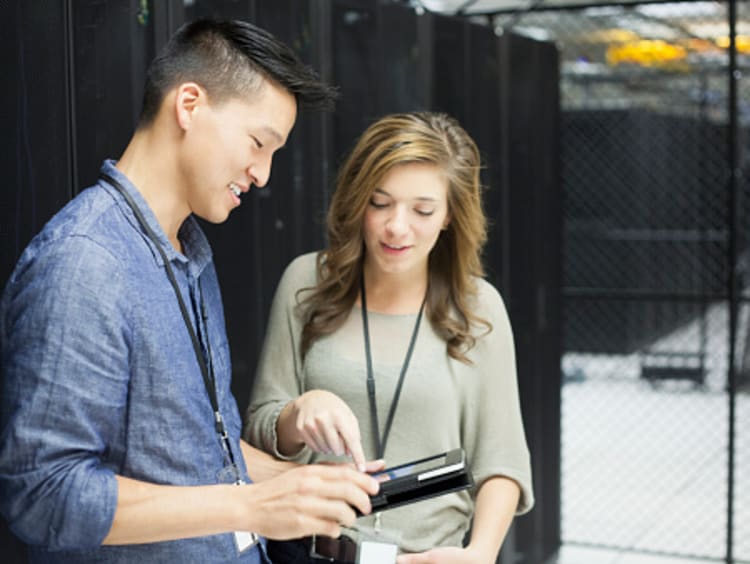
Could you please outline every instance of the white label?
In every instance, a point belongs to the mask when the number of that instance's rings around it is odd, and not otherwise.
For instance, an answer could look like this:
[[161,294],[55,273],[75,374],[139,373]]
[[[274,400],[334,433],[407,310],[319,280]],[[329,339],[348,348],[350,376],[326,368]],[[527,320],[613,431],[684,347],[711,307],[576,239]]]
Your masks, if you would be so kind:
[[362,541],[359,546],[357,563],[362,564],[395,564],[398,553],[398,549],[397,545],[370,541]]
[[259,538],[257,534],[245,531],[235,531],[234,534],[235,542],[240,553],[244,552],[246,550],[251,547],[258,542]]

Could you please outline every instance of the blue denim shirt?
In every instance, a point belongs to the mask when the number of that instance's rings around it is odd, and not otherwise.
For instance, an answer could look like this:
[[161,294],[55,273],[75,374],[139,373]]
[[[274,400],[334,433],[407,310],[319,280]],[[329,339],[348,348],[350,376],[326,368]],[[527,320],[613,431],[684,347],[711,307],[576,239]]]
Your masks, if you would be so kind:
[[[213,412],[189,336],[158,251],[144,233],[121,193],[102,181],[77,196],[47,224],[24,251],[6,287],[0,305],[0,339],[2,367],[2,399],[0,415],[0,508],[12,530],[29,545],[33,562],[263,562],[259,546],[238,554],[232,533],[177,541],[127,546],[99,546],[110,529],[117,502],[116,474],[153,483],[190,486],[218,483],[226,459],[213,423]],[[185,254],[175,251],[142,196],[110,160],[101,169],[119,181],[136,201],[167,254],[205,353],[210,349],[220,407],[242,477],[249,482],[239,444],[241,420],[230,389],[231,367],[221,299],[209,244],[194,218],[188,217],[179,232]],[[208,317],[198,316],[202,299]]]

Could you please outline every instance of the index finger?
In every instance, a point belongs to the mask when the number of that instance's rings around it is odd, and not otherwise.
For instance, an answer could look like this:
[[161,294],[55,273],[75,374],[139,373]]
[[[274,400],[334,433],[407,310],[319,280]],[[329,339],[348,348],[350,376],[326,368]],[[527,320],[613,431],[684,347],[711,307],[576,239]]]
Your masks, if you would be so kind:
[[366,459],[360,440],[349,437],[342,434],[342,438],[346,446],[347,451],[351,456],[356,467],[361,472],[366,472]]

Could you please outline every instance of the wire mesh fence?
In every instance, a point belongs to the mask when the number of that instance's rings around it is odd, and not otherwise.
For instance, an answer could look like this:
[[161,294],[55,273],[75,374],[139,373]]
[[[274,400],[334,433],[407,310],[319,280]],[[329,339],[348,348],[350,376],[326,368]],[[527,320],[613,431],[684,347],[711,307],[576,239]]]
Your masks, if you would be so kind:
[[[561,54],[561,171],[564,194],[564,333],[562,429],[562,541],[617,549],[721,561],[750,562],[750,324],[750,269],[750,9],[747,1],[736,3],[735,60],[730,55],[730,3],[686,2],[536,11],[495,16],[496,27],[556,42]],[[735,338],[736,380],[729,378],[732,334]],[[729,282],[736,273],[740,300],[732,300]],[[733,70],[737,97],[733,98],[730,76]]]

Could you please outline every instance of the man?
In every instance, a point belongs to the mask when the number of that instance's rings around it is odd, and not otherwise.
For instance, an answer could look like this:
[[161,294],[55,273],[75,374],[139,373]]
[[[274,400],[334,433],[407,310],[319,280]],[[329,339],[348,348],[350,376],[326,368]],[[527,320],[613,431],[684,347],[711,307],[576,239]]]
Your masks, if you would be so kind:
[[378,484],[369,476],[346,466],[298,468],[262,454],[239,439],[241,422],[231,391],[229,355],[219,290],[208,244],[192,213],[211,222],[223,222],[252,185],[261,189],[268,181],[273,153],[284,145],[295,121],[297,107],[330,103],[331,92],[280,41],[248,23],[200,21],[183,26],[151,65],[146,83],[142,114],[136,131],[119,162],[105,161],[99,183],[81,193],[52,219],[26,249],[6,287],[0,306],[3,385],[0,424],[0,507],[12,530],[28,544],[32,562],[266,562],[264,537],[283,539],[313,534],[336,535],[356,518],[354,508],[367,513]]

